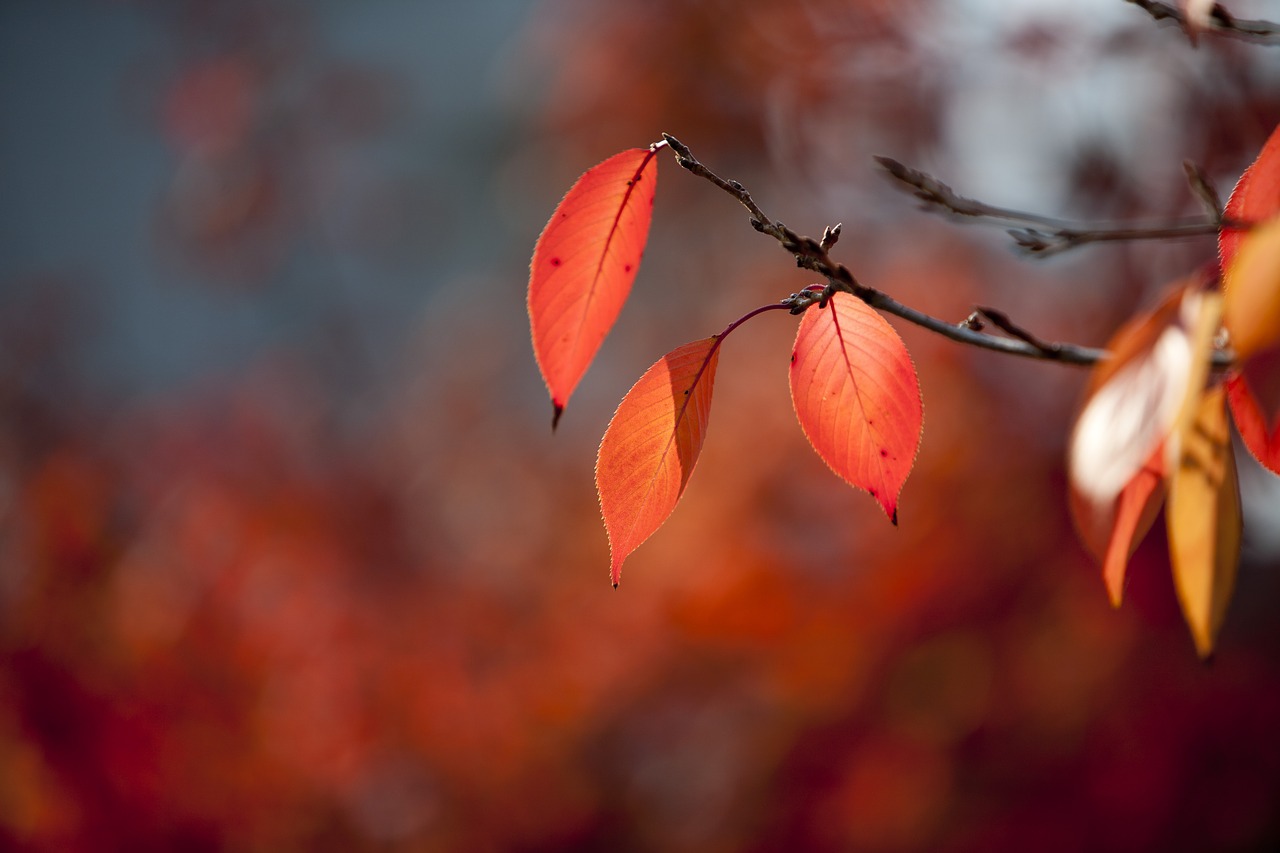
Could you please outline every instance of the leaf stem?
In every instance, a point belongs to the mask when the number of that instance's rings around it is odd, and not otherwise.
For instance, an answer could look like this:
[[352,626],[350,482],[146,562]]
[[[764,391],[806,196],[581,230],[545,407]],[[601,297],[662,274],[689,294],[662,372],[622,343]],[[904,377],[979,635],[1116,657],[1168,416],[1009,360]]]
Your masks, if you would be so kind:
[[[981,309],[981,314],[1012,337],[984,333],[973,315],[959,323],[951,323],[901,303],[881,291],[858,282],[849,269],[831,258],[827,249],[836,242],[829,235],[837,229],[828,229],[822,241],[801,235],[766,215],[740,182],[724,179],[698,161],[687,146],[669,134],[662,135],[682,168],[712,183],[740,202],[751,215],[750,225],[758,231],[773,237],[794,256],[797,266],[817,273],[827,281],[826,286],[814,285],[777,303],[756,309],[733,323],[717,337],[721,339],[743,322],[761,312],[785,307],[798,314],[813,304],[825,305],[831,294],[838,291],[854,295],[869,305],[952,340],[1003,354],[1089,367],[1111,356],[1107,350],[1070,343],[1044,341],[1017,326],[1005,315],[992,309]],[[1217,351],[1212,359],[1214,368],[1223,369],[1234,365],[1234,355],[1228,351]],[[1035,221],[1046,227],[1059,224],[1056,220],[1028,215],[1024,221]]]

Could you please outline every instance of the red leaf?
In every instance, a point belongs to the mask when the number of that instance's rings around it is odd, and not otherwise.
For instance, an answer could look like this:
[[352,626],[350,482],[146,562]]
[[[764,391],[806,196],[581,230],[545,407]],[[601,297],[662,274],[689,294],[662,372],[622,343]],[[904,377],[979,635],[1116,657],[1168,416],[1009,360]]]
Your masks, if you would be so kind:
[[657,172],[652,149],[632,149],[613,156],[584,173],[561,201],[539,238],[532,257],[528,296],[528,305],[534,352],[554,405],[553,428],[572,393],[614,323],[630,291],[647,239],[656,187]]
[[[1257,158],[1248,168],[1237,183],[1225,207],[1225,216],[1229,219],[1247,223],[1259,223],[1280,213],[1280,126],[1276,127]],[[1226,270],[1235,256],[1240,242],[1248,232],[1243,230],[1222,229],[1219,234],[1219,257],[1222,268]]]
[[1103,565],[1103,576],[1112,605],[1116,607],[1121,605],[1128,560],[1153,523],[1164,497],[1163,476],[1163,449],[1158,447],[1145,467],[1140,469],[1123,489],[1107,512],[1101,513],[1074,488],[1070,490],[1070,508],[1079,534],[1086,547]]
[[596,471],[598,493],[611,548],[611,581],[616,588],[624,560],[668,519],[681,496],[699,456],[708,423],[720,337],[713,337],[675,348],[647,370],[622,400],[606,431],[599,450]]
[[1259,401],[1249,375],[1252,371],[1247,366],[1244,372],[1234,374],[1226,382],[1228,399],[1233,419],[1244,444],[1258,461],[1272,472],[1280,474],[1280,419],[1273,413],[1269,419]]
[[790,384],[796,415],[811,445],[836,474],[877,499],[895,525],[899,493],[913,465],[922,433],[923,410],[917,375],[907,349],[892,327],[876,312],[854,296],[836,292],[825,308],[810,308],[800,322],[791,363]]

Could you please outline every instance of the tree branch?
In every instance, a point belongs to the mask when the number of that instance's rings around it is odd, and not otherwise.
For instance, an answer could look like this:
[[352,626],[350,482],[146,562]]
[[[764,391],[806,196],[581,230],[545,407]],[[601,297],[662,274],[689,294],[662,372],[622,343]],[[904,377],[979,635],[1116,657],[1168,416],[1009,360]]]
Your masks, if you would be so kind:
[[931,175],[909,167],[891,158],[878,156],[874,158],[890,177],[906,188],[929,209],[938,210],[958,216],[1015,226],[1008,231],[1020,248],[1033,255],[1046,256],[1090,243],[1181,238],[1216,234],[1223,225],[1220,218],[1189,220],[1145,226],[1084,225],[1035,214],[995,206],[959,195],[946,184]]
[[[988,308],[981,308],[961,323],[951,323],[904,305],[880,290],[861,284],[845,266],[833,260],[827,253],[839,237],[840,225],[827,228],[821,240],[800,235],[767,215],[738,181],[723,179],[696,159],[688,147],[665,132],[663,136],[682,168],[712,183],[734,198],[748,210],[752,227],[778,241],[795,259],[797,266],[818,273],[828,282],[824,288],[812,287],[790,297],[792,313],[800,313],[816,302],[822,307],[835,291],[847,292],[873,307],[958,342],[1010,355],[1069,364],[1088,366],[1110,357],[1106,350],[1070,343],[1046,342],[1017,326],[1004,313]],[[1225,368],[1234,363],[1230,352],[1217,352],[1214,357],[1214,367]],[[981,317],[985,319],[1010,336],[986,334]],[[1039,217],[1041,225],[1050,221]]]
[[[1210,12],[1208,24],[1208,31],[1228,36],[1265,44],[1280,44],[1280,25],[1264,20],[1250,20],[1234,18],[1220,3],[1216,3]],[[1156,21],[1169,20],[1174,21],[1185,30],[1188,24],[1186,17],[1178,7],[1159,0],[1125,0],[1144,10]]]

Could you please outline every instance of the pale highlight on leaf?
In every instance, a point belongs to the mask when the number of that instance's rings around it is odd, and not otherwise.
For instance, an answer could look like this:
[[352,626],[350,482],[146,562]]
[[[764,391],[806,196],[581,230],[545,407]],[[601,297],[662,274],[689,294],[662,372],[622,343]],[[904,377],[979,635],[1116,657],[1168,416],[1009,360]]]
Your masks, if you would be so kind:
[[1225,406],[1225,390],[1221,385],[1204,393],[1197,407],[1194,424],[1184,438],[1179,468],[1171,472],[1166,516],[1172,565],[1179,602],[1201,657],[1211,654],[1233,590],[1239,557],[1242,522],[1237,475]]
[[1244,236],[1232,261],[1225,272],[1224,323],[1230,334],[1230,342],[1238,358],[1242,361],[1263,350],[1280,345],[1280,218],[1275,218]]
[[1069,447],[1068,466],[1070,485],[1097,515],[1109,513],[1122,489],[1129,484],[1171,432],[1188,390],[1192,358],[1190,337],[1181,320],[1184,288],[1169,297],[1151,313],[1137,318],[1124,326],[1113,338],[1108,347],[1114,355],[1094,368],[1084,403],[1073,430]]
[[700,453],[708,424],[718,353],[719,337],[713,337],[678,347],[649,368],[622,400],[607,429],[599,449],[596,470],[597,490],[611,548],[610,580],[616,588],[624,560],[666,521],[682,496]]
[[553,426],[614,323],[630,291],[647,240],[656,188],[657,168],[652,149],[633,149],[617,154],[584,173],[561,201],[539,238],[533,254],[527,300],[534,351],[554,406]]
[[896,525],[898,497],[914,463],[922,436],[923,410],[917,375],[905,345],[889,323],[855,296],[836,292],[825,308],[810,307],[800,322],[790,367],[790,387],[797,417],[812,446],[833,471],[852,485],[868,492],[879,502],[887,515]]
[[[1264,145],[1256,160],[1248,167],[1236,184],[1224,210],[1227,219],[1244,223],[1260,223],[1280,213],[1280,126],[1276,127]],[[1224,270],[1230,267],[1246,231],[1227,228],[1219,232],[1219,256],[1221,265]]]

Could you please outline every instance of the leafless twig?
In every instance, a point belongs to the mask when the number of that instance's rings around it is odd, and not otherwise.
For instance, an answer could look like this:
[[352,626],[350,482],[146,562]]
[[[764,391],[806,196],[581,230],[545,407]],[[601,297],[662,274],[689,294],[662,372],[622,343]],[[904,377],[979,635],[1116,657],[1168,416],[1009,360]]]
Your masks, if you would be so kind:
[[924,203],[927,208],[977,220],[1013,226],[1008,232],[1022,249],[1033,255],[1046,256],[1090,243],[1181,238],[1216,234],[1222,226],[1220,218],[1189,220],[1145,226],[1117,225],[1086,225],[992,205],[960,195],[937,178],[887,157],[874,157],[886,173]]

